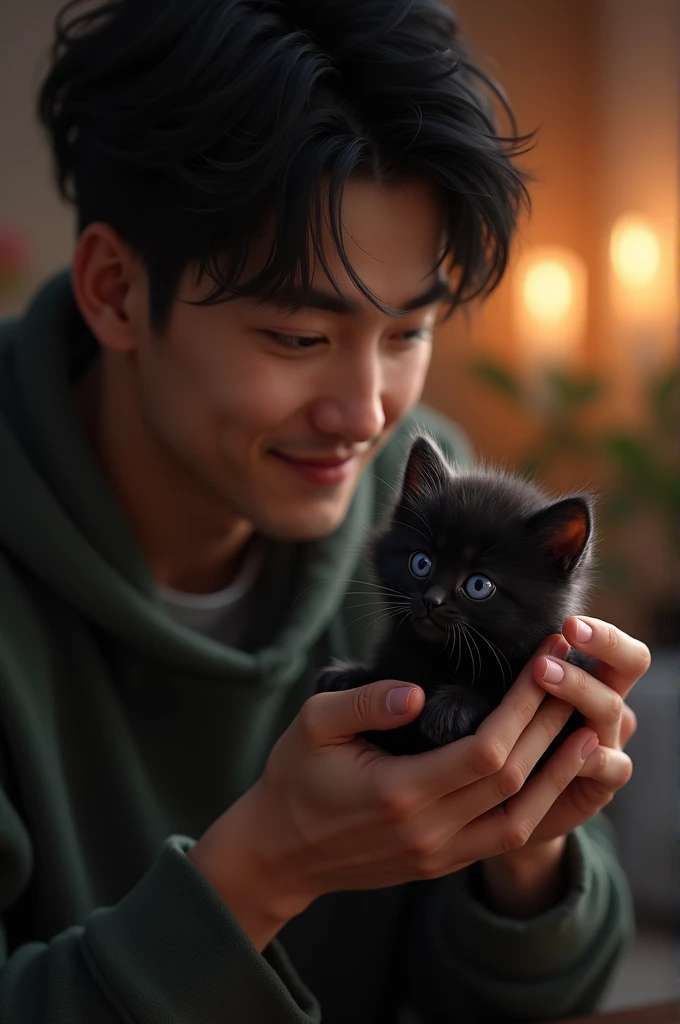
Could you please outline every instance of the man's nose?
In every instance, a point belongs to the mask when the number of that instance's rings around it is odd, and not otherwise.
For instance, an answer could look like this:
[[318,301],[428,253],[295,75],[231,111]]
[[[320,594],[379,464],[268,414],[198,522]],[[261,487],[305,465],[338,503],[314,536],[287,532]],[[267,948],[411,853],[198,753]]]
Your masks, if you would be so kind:
[[381,369],[377,360],[365,358],[350,365],[332,370],[325,388],[325,395],[315,405],[315,419],[317,427],[326,432],[336,434],[353,443],[367,442],[379,436],[384,428],[386,419],[383,404],[383,385]]

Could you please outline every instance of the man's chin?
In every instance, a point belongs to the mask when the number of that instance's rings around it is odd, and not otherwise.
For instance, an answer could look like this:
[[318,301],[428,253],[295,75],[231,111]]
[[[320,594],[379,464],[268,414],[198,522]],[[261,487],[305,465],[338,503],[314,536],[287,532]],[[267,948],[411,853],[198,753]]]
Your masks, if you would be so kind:
[[349,506],[346,502],[341,508],[319,512],[311,515],[302,513],[298,516],[292,515],[288,518],[274,520],[270,519],[260,527],[260,532],[274,540],[294,542],[319,540],[332,534],[340,527],[346,516]]

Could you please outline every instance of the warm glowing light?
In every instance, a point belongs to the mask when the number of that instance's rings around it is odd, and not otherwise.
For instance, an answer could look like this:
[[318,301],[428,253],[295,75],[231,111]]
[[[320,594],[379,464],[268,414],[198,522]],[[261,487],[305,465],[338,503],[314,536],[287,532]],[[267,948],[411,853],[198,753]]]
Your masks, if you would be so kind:
[[634,215],[621,217],[616,223],[611,233],[610,252],[613,268],[620,282],[629,288],[642,289],[650,285],[657,275],[660,263],[660,244],[656,233],[644,218]]
[[528,269],[525,276],[523,290],[525,304],[530,314],[542,321],[551,322],[561,321],[568,314],[573,302],[574,290],[569,272],[563,263],[553,260],[540,260]]
[[585,336],[587,297],[587,273],[584,261],[572,250],[558,246],[536,246],[525,250],[519,258],[513,274],[514,310],[515,330],[527,368],[542,365],[547,362],[567,365],[575,356]]

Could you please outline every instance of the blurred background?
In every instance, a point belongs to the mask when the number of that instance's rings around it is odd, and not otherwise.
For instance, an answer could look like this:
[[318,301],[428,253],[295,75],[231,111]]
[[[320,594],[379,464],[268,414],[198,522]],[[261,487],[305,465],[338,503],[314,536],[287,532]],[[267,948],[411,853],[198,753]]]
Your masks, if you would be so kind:
[[[680,642],[678,416],[678,169],[680,3],[674,0],[458,0],[452,4],[477,55],[508,92],[522,132],[538,129],[536,146],[521,162],[536,179],[531,188],[534,212],[521,227],[509,273],[485,306],[454,317],[440,329],[425,399],[464,427],[481,458],[532,474],[555,493],[584,486],[599,494],[599,578],[588,610],[644,640],[652,650],[654,664],[628,700],[640,719],[638,732],[629,745],[636,773],[607,811],[619,830],[622,859],[633,885],[639,925],[637,944],[614,982],[605,1005],[610,1008],[664,1000],[677,994],[678,678]],[[60,0],[2,0],[0,14],[0,318],[21,312],[37,285],[70,262],[75,238],[73,212],[59,201],[51,181],[48,149],[35,124],[34,105]]]

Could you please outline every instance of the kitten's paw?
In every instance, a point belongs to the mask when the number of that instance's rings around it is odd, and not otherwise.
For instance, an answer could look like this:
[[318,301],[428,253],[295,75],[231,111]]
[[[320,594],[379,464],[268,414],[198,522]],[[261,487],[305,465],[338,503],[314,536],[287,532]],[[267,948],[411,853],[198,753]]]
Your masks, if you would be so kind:
[[491,709],[489,702],[477,691],[452,684],[439,687],[427,700],[424,708],[417,721],[422,735],[438,746],[442,746],[468,735],[473,734]]
[[348,662],[340,662],[335,665],[323,670],[317,678],[315,686],[315,693],[326,692],[335,692],[354,688],[360,686],[369,681],[367,671],[364,666]]

